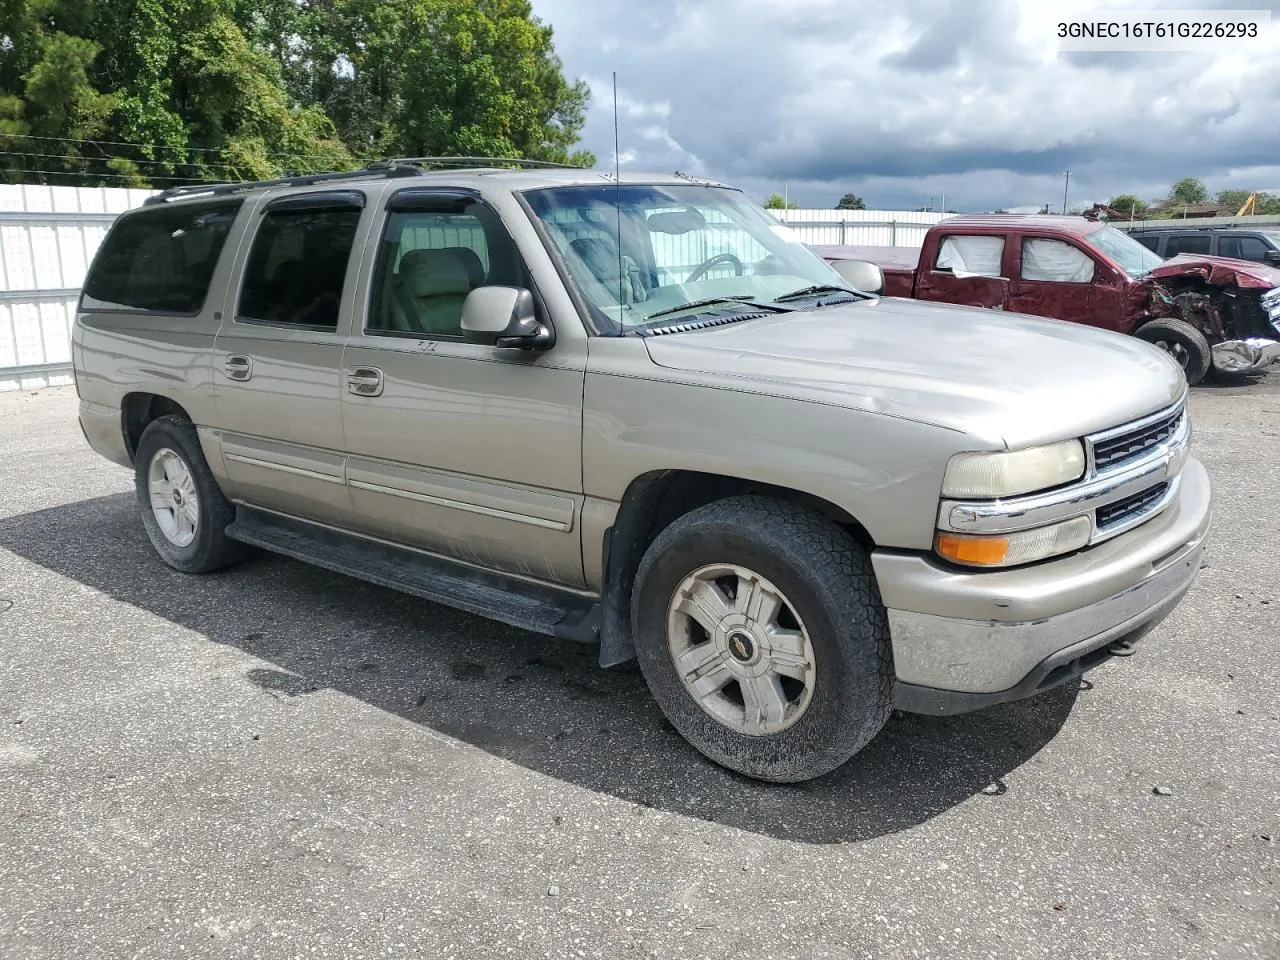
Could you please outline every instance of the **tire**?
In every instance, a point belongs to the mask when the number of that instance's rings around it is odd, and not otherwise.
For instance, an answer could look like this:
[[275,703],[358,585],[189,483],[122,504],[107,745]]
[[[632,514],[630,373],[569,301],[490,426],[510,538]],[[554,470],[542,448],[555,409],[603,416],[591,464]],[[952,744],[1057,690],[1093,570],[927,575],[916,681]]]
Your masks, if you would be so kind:
[[[711,503],[680,517],[658,535],[641,559],[632,600],[632,624],[639,664],[649,688],[666,717],[691,744],[714,762],[757,779],[796,783],[828,773],[848,760],[876,736],[891,714],[895,679],[887,620],[867,552],[853,537],[817,512],[762,496],[739,496]],[[698,698],[682,677],[682,672],[700,678]],[[755,619],[743,617],[741,610],[759,600]],[[694,609],[716,628],[713,632],[687,611]],[[770,615],[772,595],[780,597],[777,614]],[[686,667],[700,663],[695,671],[677,669],[677,656]],[[743,675],[763,670],[762,677]],[[777,665],[790,675],[774,673]]]
[[[135,487],[143,525],[154,548],[166,564],[184,573],[206,573],[232,564],[247,554],[249,548],[226,537],[225,529],[235,517],[235,509],[219,489],[206,461],[194,427],[185,416],[167,414],[152,421],[144,430],[135,453]],[[158,488],[157,494],[169,502],[166,508],[153,504],[151,484],[154,479]]]
[[1135,336],[1164,350],[1183,368],[1188,384],[1195,385],[1204,378],[1210,367],[1212,355],[1207,339],[1197,328],[1182,320],[1165,318],[1149,321],[1133,332]]

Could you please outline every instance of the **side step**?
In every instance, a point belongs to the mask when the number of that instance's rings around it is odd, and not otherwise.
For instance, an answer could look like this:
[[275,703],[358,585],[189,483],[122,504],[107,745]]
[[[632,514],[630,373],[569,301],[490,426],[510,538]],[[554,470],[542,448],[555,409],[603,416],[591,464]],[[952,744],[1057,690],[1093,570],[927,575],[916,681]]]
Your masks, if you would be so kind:
[[232,539],[392,589],[489,618],[525,630],[582,642],[598,642],[601,616],[599,603],[572,593],[475,568],[440,557],[333,530],[318,525],[238,505],[236,520],[226,528],[226,535]]

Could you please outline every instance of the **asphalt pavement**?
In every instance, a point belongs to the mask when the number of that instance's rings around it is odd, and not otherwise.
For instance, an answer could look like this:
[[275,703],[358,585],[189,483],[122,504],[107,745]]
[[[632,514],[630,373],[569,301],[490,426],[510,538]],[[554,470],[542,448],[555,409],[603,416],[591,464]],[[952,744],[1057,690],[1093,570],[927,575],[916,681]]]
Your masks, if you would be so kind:
[[634,958],[1280,958],[1280,373],[1258,381],[1193,390],[1194,446],[1216,483],[1216,523],[1209,561],[1186,600],[1129,658],[1101,666],[1077,687],[950,720],[897,716],[869,748],[834,775],[800,786],[765,786],[710,765],[664,723],[633,666],[602,673],[591,649],[543,638],[279,558],[264,555],[226,572],[194,578],[168,570],[151,551],[136,515],[130,474],[91,453],[76,427],[73,389],[0,394],[0,958]]

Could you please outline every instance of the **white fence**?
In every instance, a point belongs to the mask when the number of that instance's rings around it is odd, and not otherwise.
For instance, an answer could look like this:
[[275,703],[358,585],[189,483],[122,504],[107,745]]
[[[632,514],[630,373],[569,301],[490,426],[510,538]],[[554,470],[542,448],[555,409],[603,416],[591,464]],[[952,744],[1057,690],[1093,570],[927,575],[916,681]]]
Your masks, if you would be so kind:
[[119,189],[0,185],[0,390],[25,389],[70,382],[70,328],[79,291],[87,266],[115,215],[141,203],[152,191]]
[[[114,217],[142,203],[153,191],[119,189],[0,185],[0,390],[31,389],[71,382],[70,330],[80,286],[89,263]],[[809,244],[919,246],[929,226],[944,218],[942,213],[884,211],[792,210],[771,211]]]
[[943,220],[948,215],[940,212],[859,210],[788,209],[770,211],[798,233],[803,242],[814,245],[840,245],[920,247],[929,227]]

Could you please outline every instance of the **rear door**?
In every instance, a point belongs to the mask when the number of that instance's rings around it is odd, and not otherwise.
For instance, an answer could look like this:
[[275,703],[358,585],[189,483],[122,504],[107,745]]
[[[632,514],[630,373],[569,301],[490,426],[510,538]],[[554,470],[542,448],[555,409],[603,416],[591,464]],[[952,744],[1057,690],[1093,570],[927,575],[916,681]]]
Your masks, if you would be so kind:
[[1167,259],[1181,254],[1208,255],[1212,254],[1212,236],[1206,232],[1197,232],[1195,233],[1176,233],[1167,238],[1163,256]]
[[1104,326],[1111,325],[1096,314],[1094,307],[1094,282],[1098,264],[1086,250],[1060,237],[1022,235],[1017,246],[1016,280],[1010,285],[1008,309],[1015,312]]
[[357,247],[366,195],[357,190],[306,193],[260,201],[248,242],[240,252],[236,278],[215,343],[213,377],[222,451],[231,497],[261,507],[343,525],[351,521],[352,505],[345,481],[341,403],[343,387],[342,354],[351,323],[359,258],[350,256]]
[[956,233],[941,235],[933,262],[919,265],[916,283],[916,292],[919,299],[963,305],[1001,308],[1006,300],[1008,281],[1003,274],[1005,258],[1006,238],[998,234],[970,234]]

